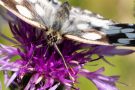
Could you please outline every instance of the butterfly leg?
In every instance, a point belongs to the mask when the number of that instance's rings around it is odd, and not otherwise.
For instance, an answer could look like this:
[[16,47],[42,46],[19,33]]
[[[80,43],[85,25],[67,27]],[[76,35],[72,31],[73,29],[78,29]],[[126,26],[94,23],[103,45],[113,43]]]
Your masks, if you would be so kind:
[[74,79],[68,69],[68,66],[64,57],[58,47],[56,43],[54,43],[54,46],[57,52],[58,52],[62,59],[65,67],[67,70],[70,77],[70,79],[74,81]]
[[[59,32],[56,32],[50,29],[47,33],[46,31],[47,41],[48,45],[53,46],[54,46],[54,47],[58,53],[61,57],[65,67],[67,70],[70,77],[70,79],[74,81],[74,79],[68,69],[69,68],[69,64],[68,66],[64,57],[58,47],[57,44],[61,42],[62,38],[63,37],[61,37]],[[72,69],[72,71],[73,71],[73,70]]]

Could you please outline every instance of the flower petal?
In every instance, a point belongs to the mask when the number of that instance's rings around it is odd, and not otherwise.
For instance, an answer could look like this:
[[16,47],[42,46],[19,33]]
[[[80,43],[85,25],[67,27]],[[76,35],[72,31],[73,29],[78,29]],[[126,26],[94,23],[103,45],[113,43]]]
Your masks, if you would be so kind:
[[15,72],[8,81],[6,85],[6,87],[10,87],[9,86],[14,80],[17,76],[18,74],[18,72]]
[[100,69],[95,72],[90,72],[86,70],[83,70],[79,73],[90,80],[95,84],[98,89],[99,90],[118,90],[115,85],[115,83],[118,79],[118,76],[112,76],[108,77],[110,76],[105,76],[100,73],[103,72],[104,69],[102,68]]
[[48,90],[56,90],[60,84],[59,82],[58,84],[56,84],[52,87]]

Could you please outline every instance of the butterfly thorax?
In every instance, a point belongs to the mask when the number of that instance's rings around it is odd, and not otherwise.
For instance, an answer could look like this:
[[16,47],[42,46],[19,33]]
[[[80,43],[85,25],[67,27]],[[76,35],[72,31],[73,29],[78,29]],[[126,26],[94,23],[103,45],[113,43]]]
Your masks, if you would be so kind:
[[55,43],[60,43],[62,39],[62,34],[61,36],[60,32],[57,31],[52,29],[53,28],[49,28],[47,32],[45,33],[47,37],[47,41],[49,45],[53,45]]

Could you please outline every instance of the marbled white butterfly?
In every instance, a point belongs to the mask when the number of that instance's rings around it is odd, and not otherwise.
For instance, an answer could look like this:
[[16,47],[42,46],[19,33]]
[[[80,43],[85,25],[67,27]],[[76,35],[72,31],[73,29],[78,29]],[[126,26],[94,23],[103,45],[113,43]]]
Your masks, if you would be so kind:
[[[60,1],[54,0],[0,0],[0,5],[1,5],[11,12],[24,21],[40,29],[46,29],[47,27],[46,35],[51,37],[51,39],[49,37],[48,40],[50,44],[58,43],[61,39],[64,39],[61,37],[66,37],[66,38],[74,40],[79,42],[91,44],[106,45],[116,45],[134,46],[135,44],[135,25],[131,24],[121,24],[114,22],[110,20],[105,19],[101,16],[97,14],[93,14],[93,13],[87,10],[82,10],[79,8],[71,7],[68,2],[61,3]],[[54,39],[52,39],[52,38],[56,38]]]

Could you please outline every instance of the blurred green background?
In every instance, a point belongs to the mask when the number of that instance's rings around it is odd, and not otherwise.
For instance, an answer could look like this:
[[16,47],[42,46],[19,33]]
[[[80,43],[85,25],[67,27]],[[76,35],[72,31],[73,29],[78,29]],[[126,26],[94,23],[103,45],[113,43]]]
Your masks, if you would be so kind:
[[[70,3],[72,5],[83,8],[83,9],[87,9],[92,11],[93,12],[98,13],[105,17],[113,20],[118,22],[125,23],[133,23],[135,22],[134,13],[134,0],[68,0]],[[122,85],[124,84],[117,83],[117,87],[121,90],[135,90],[135,53],[133,54],[132,54],[124,56],[120,56],[106,57],[108,61],[114,64],[116,66],[114,67],[113,67],[109,65],[101,60],[97,62],[87,64],[86,67],[88,69],[91,71],[97,70],[97,69],[101,67],[105,67],[105,71],[104,74],[107,75],[119,75],[121,76],[119,81],[124,83],[128,85],[129,86]],[[95,86],[89,81],[86,79],[81,77],[79,80],[80,81],[78,85],[81,89],[82,90],[97,90]],[[3,23],[4,22],[1,18],[0,20],[0,27],[1,31],[3,28],[3,32],[10,37],[12,37],[12,36],[8,30],[8,28],[7,24]],[[0,38],[0,43],[9,44],[9,43],[1,39]],[[3,81],[2,71],[1,73],[0,71],[0,81]],[[93,66],[91,65],[96,65],[94,64],[98,64],[97,66]],[[3,90],[9,90],[4,88],[3,88]],[[3,82],[2,83],[3,85]]]

